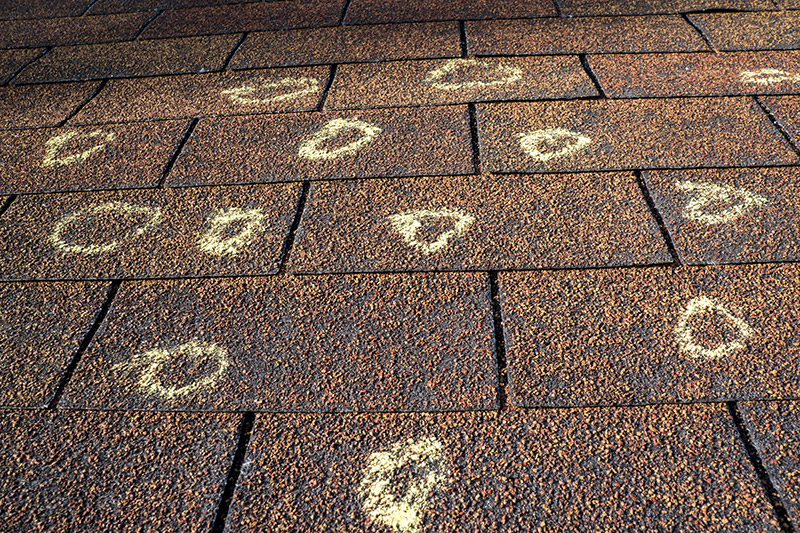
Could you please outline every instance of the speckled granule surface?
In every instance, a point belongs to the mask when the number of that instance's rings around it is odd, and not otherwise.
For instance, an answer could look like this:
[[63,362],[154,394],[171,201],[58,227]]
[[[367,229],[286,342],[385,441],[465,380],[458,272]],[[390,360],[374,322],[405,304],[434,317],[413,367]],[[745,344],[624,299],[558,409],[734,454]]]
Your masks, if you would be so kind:
[[52,283],[48,284],[4,284],[0,286],[0,299],[3,303],[0,309],[0,405],[26,408],[43,407],[51,400],[59,381],[93,322],[102,305],[109,285],[97,283]]
[[77,17],[66,19],[50,19],[28,20],[0,21],[0,48],[23,48],[33,46],[51,46],[124,41],[132,39],[151,16],[147,13],[132,13],[125,14]]
[[93,14],[112,13],[145,11],[153,11],[217,5],[229,3],[227,0],[100,0],[92,6],[88,13]]
[[502,2],[493,2],[489,0],[477,0],[473,2],[453,2],[449,0],[352,0],[344,21],[347,24],[372,24],[434,20],[495,19],[553,16],[557,14],[554,4],[547,0],[509,0]]
[[616,15],[639,15],[659,13],[680,13],[720,9],[740,10],[744,11],[755,10],[777,10],[776,5],[769,0],[616,0],[600,2],[593,0],[558,0],[563,14],[567,16]]
[[221,68],[228,55],[239,40],[238,35],[221,35],[217,36],[202,36],[173,39],[56,47],[26,68],[14,79],[14,83],[32,83],[156,75],[198,72],[202,72]]
[[797,187],[799,173],[796,167],[789,168],[664,171],[649,172],[645,178],[655,204],[662,216],[682,261],[688,264],[705,264],[784,261],[800,261],[800,191]]
[[800,404],[796,402],[750,402],[741,404],[741,411],[759,453],[764,459],[764,466],[770,474],[793,522],[800,520],[800,461],[796,452],[800,445]]
[[671,257],[632,174],[569,174],[554,181],[550,176],[488,176],[453,178],[428,178],[314,183],[311,188],[290,261],[290,270],[309,272],[333,272],[484,269],[605,266],[671,262]]
[[350,26],[253,33],[248,36],[231,61],[231,68],[246,68],[356,62],[422,58],[457,57],[460,53],[458,24],[454,22],[432,22],[411,24],[389,24],[377,26]]
[[140,124],[116,124],[23,130],[0,131],[0,192],[6,193],[84,190],[156,186],[188,124],[187,120]]
[[110,80],[101,93],[88,104],[70,122],[78,124],[177,118],[194,116],[251,114],[292,111],[309,111],[316,108],[329,77],[330,69],[326,67],[258,70],[158,77],[136,80],[126,79]]
[[698,25],[718,50],[758,50],[781,49],[789,50],[800,48],[800,12],[787,10],[774,12],[734,13],[701,13],[689,15],[690,19]]
[[494,100],[534,100],[596,96],[598,91],[576,57],[536,57],[532,58],[493,58],[437,60],[344,65],[340,67],[325,104],[327,109],[435,105]]
[[268,1],[254,2],[173,10],[168,10],[151,24],[143,34],[143,38],[159,38],[177,36],[205,34],[217,34],[247,31],[272,30],[335,25],[338,21],[345,0],[274,0]]
[[794,265],[755,265],[700,268],[576,271],[501,274],[502,294],[512,404],[528,406],[565,406],[764,399],[797,397],[800,392],[797,377],[800,348],[794,325],[800,318],[795,288],[800,278],[800,268]]
[[777,120],[791,138],[795,146],[800,147],[800,97],[796,96],[786,96],[784,97],[764,97],[760,99],[771,113],[773,113]]
[[37,47],[36,49],[24,49],[0,50],[0,82],[4,83],[8,81],[13,74],[14,74],[28,62],[34,59],[46,49]]
[[0,220],[0,279],[91,279],[261,274],[276,272],[282,248],[292,220],[300,189],[298,185],[280,184],[263,186],[96,192],[23,197],[14,202]]
[[103,528],[117,531],[156,528],[160,531],[206,531],[210,528],[232,456],[239,419],[237,415],[213,414],[202,416],[182,413],[152,414],[47,411],[42,413],[8,412],[0,415],[0,460],[4,473],[0,482],[0,502],[3,508],[4,529],[8,531],[70,531]]
[[[502,414],[326,415],[259,415],[229,519],[230,531],[290,531],[332,528],[350,531],[391,531],[386,523],[400,523],[402,498],[415,503],[408,508],[419,531],[573,531],[578,530],[637,531],[780,531],[723,405],[699,405],[617,409],[594,409],[514,412]],[[417,491],[424,495],[414,500],[407,496]]]
[[[630,168],[671,168],[729,166],[753,166],[798,163],[798,155],[753,99],[740,97],[720,99],[703,98],[685,99],[620,101],[611,100],[544,103],[514,103],[482,104],[478,106],[478,123],[480,132],[481,156],[485,170],[507,172],[555,172],[585,170],[614,170]],[[533,155],[523,150],[523,136],[530,136]]]
[[463,174],[473,172],[467,106],[427,108],[402,108],[372,111],[346,111],[300,114],[205,119],[200,122],[184,148],[167,180],[167,185],[194,185],[214,183],[254,183],[376,176],[401,176]]
[[89,99],[99,86],[99,82],[78,82],[72,83],[25,86],[0,87],[0,128],[5,129],[52,126],[56,126],[65,120],[81,104]]
[[800,219],[800,0],[0,0],[0,409],[0,529],[15,531],[372,531],[385,533],[573,531],[788,532],[800,529],[798,456]]
[[607,95],[614,98],[661,97],[666,96],[698,96],[760,94],[792,94],[800,92],[800,51],[762,51],[752,52],[647,55],[637,54],[600,55],[591,57],[590,62]]
[[[122,288],[93,346],[88,350],[70,386],[65,404],[80,408],[305,411],[433,411],[495,408],[497,382],[487,276],[467,273],[408,276],[280,277],[254,279],[136,283]],[[184,356],[187,343],[195,343],[195,357]]]
[[682,17],[675,15],[642,17],[592,17],[549,19],[526,19],[487,21],[468,21],[465,25],[470,53],[478,55],[507,54],[523,55],[538,54],[558,54],[640,52],[676,52],[709,50],[708,46],[697,32]]
[[80,15],[92,4],[92,0],[66,0],[58,2],[54,2],[50,0],[9,0],[3,3],[3,11],[0,15],[0,19],[32,19],[56,17],[67,17]]

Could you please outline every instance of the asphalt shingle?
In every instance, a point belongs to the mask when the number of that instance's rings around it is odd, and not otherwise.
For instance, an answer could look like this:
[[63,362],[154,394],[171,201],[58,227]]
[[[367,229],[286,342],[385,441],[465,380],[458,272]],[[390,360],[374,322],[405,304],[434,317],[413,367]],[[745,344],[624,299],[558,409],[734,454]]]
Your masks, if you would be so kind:
[[67,119],[71,113],[92,96],[99,86],[99,82],[76,82],[71,83],[22,86],[10,86],[0,88],[0,129],[55,126]]
[[767,471],[775,484],[792,521],[796,524],[800,519],[800,463],[796,451],[800,446],[800,407],[797,402],[750,402],[740,404],[742,415],[749,429],[752,438]]
[[222,183],[255,183],[376,176],[403,176],[471,173],[473,169],[467,107],[401,108],[388,110],[309,113],[263,116],[202,119],[182,151],[167,181],[168,185],[190,185]]
[[467,21],[466,26],[468,49],[471,54],[482,55],[505,54],[526,55],[634,52],[676,52],[709,50],[709,48],[700,35],[679,15],[640,17],[607,17],[544,19],[527,19],[488,21]]
[[432,275],[317,277],[285,276],[228,280],[124,283],[102,328],[79,367],[62,402],[71,407],[134,409],[310,411],[422,411],[495,409],[497,379],[487,276],[476,274]]
[[146,124],[111,124],[99,126],[87,126],[0,131],[0,192],[11,193],[104,189],[155,186],[161,178],[165,168],[183,136],[189,121],[165,121]]
[[104,279],[256,274],[275,273],[300,193],[299,185],[282,184],[253,187],[197,188],[99,192],[28,196],[18,198],[0,220],[0,277],[7,279]]
[[62,18],[6,21],[0,22],[0,48],[19,48],[99,43],[130,40],[135,37],[138,31],[152,15],[147,13],[123,14]]
[[317,107],[329,77],[329,69],[325,67],[308,68],[258,70],[158,77],[134,79],[110,80],[101,93],[82,109],[71,122],[77,124],[176,118],[215,115],[229,115],[313,110]]
[[0,284],[0,333],[0,405],[5,407],[26,408],[44,407],[53,397],[60,379],[90,328],[102,305],[108,285],[98,284],[72,283],[26,284]]
[[483,101],[534,100],[596,96],[598,91],[576,57],[536,57],[532,58],[481,58],[399,62],[347,65],[340,66],[325,103],[327,109],[436,105]]
[[724,406],[701,405],[616,409],[517,411],[503,414],[319,415],[258,416],[228,521],[230,529],[240,531],[288,531],[325,529],[333,524],[357,531],[580,531],[600,529],[611,532],[669,530],[736,531],[781,531]]
[[645,179],[656,207],[661,213],[682,262],[690,264],[712,264],[800,260],[800,193],[796,185],[800,173],[797,167],[781,168],[666,171],[653,171],[646,174]]
[[566,406],[769,399],[798,396],[798,346],[793,326],[799,320],[797,290],[800,271],[795,265],[749,265],[743,266],[662,268],[501,274],[502,306],[506,338],[511,404],[521,406]]
[[800,51],[781,51],[777,52],[748,52],[646,55],[632,54],[597,55],[590,58],[591,65],[607,95],[613,98],[763,94],[790,94],[800,92]]
[[422,58],[457,57],[461,53],[458,24],[454,22],[434,22],[411,24],[392,24],[373,26],[349,26],[254,33],[249,34],[231,61],[230,67],[234,69],[264,67],[305,65]]
[[344,20],[345,24],[366,24],[439,20],[451,20],[544,17],[557,16],[555,5],[549,0],[509,0],[502,2],[493,2],[489,0],[481,0],[470,2],[454,2],[447,0],[352,0]]
[[638,15],[660,13],[682,13],[720,9],[742,11],[755,10],[777,10],[776,5],[769,0],[617,0],[598,2],[594,0],[558,0],[562,13],[567,16],[608,15]]
[[153,414],[51,411],[43,413],[23,412],[0,415],[0,461],[4,474],[0,480],[0,502],[5,510],[4,525],[9,531],[90,530],[99,527],[117,531],[155,528],[165,532],[209,530],[235,448],[239,417],[235,415]]
[[474,176],[458,178],[426,178],[313,183],[290,258],[290,270],[305,272],[337,272],[427,270],[456,270],[627,265],[671,262],[671,257],[632,174],[588,174],[562,175],[557,181],[550,176]]
[[758,50],[781,49],[787,50],[800,48],[800,13],[793,11],[777,11],[779,12],[723,13],[693,14],[689,16],[702,30],[716,48],[720,50]]
[[240,38],[238,35],[224,35],[116,43],[57,47],[28,66],[14,79],[14,83],[34,83],[58,81],[76,81],[92,79],[145,76],[169,74],[206,72],[220,69]]
[[481,154],[484,170],[504,172],[564,172],[582,170],[605,170],[734,166],[756,166],[798,163],[798,156],[755,101],[750,98],[738,97],[721,99],[705,98],[651,100],[608,100],[560,102],[479,104],[478,108]]

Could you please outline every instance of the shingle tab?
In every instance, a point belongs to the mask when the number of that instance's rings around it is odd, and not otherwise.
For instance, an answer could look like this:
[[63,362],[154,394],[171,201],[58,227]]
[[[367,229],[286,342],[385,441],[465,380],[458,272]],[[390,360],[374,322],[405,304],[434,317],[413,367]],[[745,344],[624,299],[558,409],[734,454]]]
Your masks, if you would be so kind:
[[79,367],[62,402],[69,406],[126,409],[313,411],[462,410],[495,408],[497,379],[487,276],[476,274],[437,275],[304,277],[294,276],[224,280],[137,283],[122,286],[100,334]]
[[192,185],[222,183],[255,183],[377,176],[403,176],[471,173],[473,169],[467,109],[463,107],[405,108],[387,110],[311,113],[249,117],[233,117],[202,120],[185,146],[167,181],[168,185]]
[[108,285],[75,283],[23,284],[0,284],[0,332],[0,405],[18,408],[42,408],[52,399],[61,378],[90,328],[102,305]]
[[100,192],[19,197],[0,219],[0,274],[3,279],[105,279],[257,274],[276,273],[286,235],[293,218],[300,190],[299,185],[268,185],[270,186]]
[[481,104],[477,107],[483,168],[488,171],[517,172],[564,172],[582,170],[604,170],[736,166],[756,166],[797,163],[798,156],[755,101],[749,98],[696,98],[690,99],[636,100],[607,100],[562,102]]
[[620,54],[590,56],[590,63],[607,95],[614,98],[764,94],[792,94],[800,91],[800,52],[796,51],[776,52],[751,52],[624,55]]
[[421,58],[456,57],[460,55],[459,30],[456,22],[435,22],[411,24],[392,24],[373,26],[351,26],[253,33],[248,36],[231,61],[230,67],[234,69],[264,67],[306,65]]
[[0,503],[6,511],[4,527],[11,531],[36,530],[53,530],[64,531],[106,529],[119,531],[155,528],[165,532],[210,529],[235,447],[239,415],[154,414],[49,411],[45,413],[17,412],[0,415],[0,464],[4,473],[0,482]]
[[309,110],[316,109],[329,77],[330,70],[326,67],[279,69],[169,76],[138,79],[110,80],[101,93],[81,110],[71,122],[77,124],[176,118],[196,116],[249,114]]
[[142,34],[142,38],[156,38],[210,34],[218,34],[265,30],[273,30],[337,25],[344,5],[344,0],[274,0],[272,1],[252,2],[227,5],[168,10],[152,22]]
[[556,180],[549,176],[480,176],[456,178],[426,178],[313,183],[290,258],[290,270],[306,272],[339,272],[417,270],[456,270],[627,265],[672,262],[664,242],[632,174],[578,174],[563,176]]
[[800,318],[796,288],[800,275],[797,265],[748,265],[744,266],[663,268],[501,274],[502,306],[506,338],[511,404],[519,406],[566,406],[769,399],[798,396],[798,347],[793,327]]
[[542,17],[558,15],[552,0],[507,0],[503,2],[493,2],[489,0],[478,0],[470,2],[454,2],[447,0],[353,0],[348,9],[345,19],[345,24],[367,24],[440,20],[455,20]]
[[71,83],[22,86],[11,86],[0,88],[0,129],[55,126],[67,119],[69,115],[92,96],[99,86],[99,82],[76,82]]
[[30,20],[0,21],[0,48],[20,48],[97,43],[132,40],[139,30],[152,15],[147,13],[125,14]]
[[777,12],[691,14],[690,18],[700,27],[717,49],[722,50],[744,50],[797,49],[800,45],[800,13],[793,11],[781,11]]
[[15,78],[14,83],[33,83],[59,81],[76,81],[94,79],[202,72],[221,69],[227,57],[241,37],[237,35],[223,35],[146,41],[57,47],[25,69]]
[[166,166],[188,127],[188,121],[165,121],[146,124],[116,124],[24,130],[12,130],[0,132],[0,191],[10,193],[104,189],[155,186],[159,182]]
[[539,57],[533,58],[480,58],[378,63],[340,66],[325,103],[327,109],[389,107],[415,105],[435,105],[481,101],[534,100],[595,96],[599,93],[576,57]]
[[647,172],[645,179],[656,207],[662,215],[683,263],[706,264],[787,261],[800,261],[800,192],[796,186],[800,173],[797,167],[788,168],[663,171]]
[[558,0],[563,14],[567,16],[616,15],[640,15],[662,13],[682,13],[720,9],[741,11],[776,10],[776,5],[769,0],[616,0],[599,2],[595,0]]
[[466,26],[469,53],[479,55],[505,54],[526,55],[639,52],[669,52],[700,51],[709,49],[698,32],[681,17],[676,15],[641,17],[609,17],[501,20],[497,21],[467,21]]
[[228,519],[231,529],[247,531],[288,531],[324,529],[332,525],[345,525],[354,531],[393,530],[494,531],[500,523],[504,532],[599,530],[614,532],[666,530],[739,531],[780,531],[776,519],[724,406],[701,405],[616,409],[520,411],[502,414],[322,415],[259,416]]

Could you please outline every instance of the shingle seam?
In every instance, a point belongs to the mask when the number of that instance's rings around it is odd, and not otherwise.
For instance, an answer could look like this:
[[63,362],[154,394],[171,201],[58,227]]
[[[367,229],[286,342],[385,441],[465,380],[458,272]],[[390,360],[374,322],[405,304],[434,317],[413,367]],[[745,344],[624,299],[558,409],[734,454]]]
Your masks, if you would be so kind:
[[645,179],[646,172],[636,169],[635,174],[637,183],[646,202],[651,215],[657,224],[670,254],[673,260],[673,266],[678,266],[681,264],[679,255],[663,218],[661,214],[658,210],[647,186]]
[[311,182],[307,180],[303,182],[301,193],[297,203],[292,223],[286,236],[280,258],[278,273],[285,273],[286,267],[289,257],[290,252],[293,246],[297,231],[304,213],[310,189]]
[[190,138],[199,121],[199,118],[193,118],[189,123],[178,145],[169,160],[162,173],[162,175],[155,187],[162,188],[169,174],[174,166],[184,147]]
[[242,415],[242,419],[239,430],[234,455],[228,473],[211,528],[211,533],[222,533],[225,529],[226,521],[234,495],[235,490],[240,476],[253,430],[255,421],[255,413],[252,411],[247,411]]
[[54,394],[47,406],[48,409],[55,409],[72,377],[83,355],[87,350],[99,328],[106,317],[121,285],[121,280],[112,280],[107,293],[105,300],[95,318],[79,347],[73,356],[69,364],[57,386]]
[[503,325],[502,311],[500,299],[500,290],[497,270],[490,270],[488,276],[490,289],[491,305],[495,345],[494,349],[496,360],[498,384],[497,387],[497,400],[498,408],[501,412],[507,408],[508,400],[508,374],[505,337]]
[[327,99],[328,94],[334,82],[338,69],[338,64],[331,64],[330,67],[328,79],[324,87],[320,96],[320,99],[314,111],[321,111],[324,109],[324,105]]
[[165,10],[159,10],[146,21],[138,31],[133,38],[133,40],[138,40],[143,33],[150,24],[156,19],[163,14]]
[[740,438],[743,444],[747,455],[752,465],[773,508],[783,533],[794,533],[795,530],[779,494],[773,482],[765,468],[763,462],[753,441],[746,423],[743,418],[739,409],[738,402],[734,401],[726,402],[729,413]]
[[702,27],[693,20],[690,16],[690,14],[685,13],[681,15],[687,23],[696,31],[711,50],[716,53],[719,53],[719,51],[714,44],[710,38],[705,32]]
[[107,77],[101,81],[93,92],[71,112],[62,121],[57,124],[57,127],[63,127],[73,118],[90,102],[101,92],[106,85],[108,81]]
[[767,103],[757,96],[753,96],[754,100],[761,109],[767,116],[773,125],[783,136],[791,148],[800,156],[800,147],[796,144],[784,125],[774,113]]
[[54,46],[48,46],[41,52],[26,62],[21,66],[4,81],[2,85],[7,85],[11,83],[17,76],[29,66],[41,58],[52,50]]

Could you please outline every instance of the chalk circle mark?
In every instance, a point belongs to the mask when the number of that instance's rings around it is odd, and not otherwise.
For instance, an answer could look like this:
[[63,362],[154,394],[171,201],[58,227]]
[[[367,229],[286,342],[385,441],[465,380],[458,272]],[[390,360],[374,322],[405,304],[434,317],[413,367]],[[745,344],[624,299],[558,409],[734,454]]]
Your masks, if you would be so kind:
[[[193,340],[173,348],[157,348],[136,355],[128,361],[113,366],[112,371],[119,373],[135,374],[139,376],[136,387],[140,393],[150,396],[158,396],[168,401],[180,397],[187,397],[199,391],[212,389],[220,378],[224,375],[229,365],[228,353],[226,349],[215,344]],[[208,364],[216,368],[210,373],[199,377],[183,386],[165,386],[159,377],[159,373],[171,364],[179,363],[182,359],[200,365]]]
[[746,83],[764,85],[770,85],[785,82],[800,82],[800,73],[794,73],[782,70],[770,68],[764,68],[754,71],[744,71],[740,73],[740,81]]
[[[404,213],[389,216],[388,219],[393,227],[401,236],[406,244],[420,252],[427,255],[437,252],[447,247],[451,240],[464,236],[475,221],[474,217],[461,211],[447,208],[438,210],[415,210]],[[454,228],[440,234],[434,242],[420,242],[418,235],[426,223],[436,219],[451,219],[454,223]]]
[[[83,162],[97,152],[105,148],[106,144],[113,141],[116,137],[115,132],[110,132],[106,133],[101,130],[96,130],[89,133],[82,134],[75,131],[66,132],[51,138],[45,142],[45,155],[41,165],[46,168],[70,165],[77,162]],[[95,140],[95,145],[81,152],[65,156],[58,156],[68,142],[79,142],[84,141]]]
[[161,208],[126,203],[117,201],[113,201],[72,212],[61,218],[55,225],[50,235],[50,243],[61,252],[91,255],[106,253],[118,248],[121,242],[119,239],[103,244],[90,244],[84,245],[68,243],[64,240],[63,235],[70,225],[77,222],[82,222],[105,215],[119,214],[125,216],[147,217],[144,221],[139,223],[131,229],[129,228],[124,240],[129,240],[142,235],[156,228],[161,222]]
[[[392,444],[388,451],[375,452],[368,456],[359,487],[359,492],[363,498],[363,511],[374,521],[389,527],[394,531],[400,533],[419,533],[423,516],[428,504],[428,498],[433,491],[441,489],[449,480],[449,467],[442,455],[442,443],[433,438],[424,438],[417,440],[411,438]],[[398,489],[393,482],[396,473],[405,467],[412,467],[414,479],[408,483],[405,493],[398,497]]]
[[[703,183],[688,181],[676,181],[675,187],[691,196],[682,213],[685,218],[708,225],[716,225],[730,223],[740,218],[749,210],[755,207],[768,205],[769,201],[764,197],[745,189],[708,183]],[[714,212],[709,209],[715,202],[730,207]]]
[[198,245],[201,250],[207,253],[218,257],[238,255],[241,249],[251,244],[259,233],[264,230],[263,221],[266,217],[262,210],[258,209],[227,208],[213,211],[208,218],[208,229],[202,232],[198,238]]
[[[288,77],[275,81],[266,81],[259,84],[251,84],[221,91],[221,94],[227,96],[233,103],[244,105],[255,105],[281,102],[296,99],[317,92],[321,86],[317,79],[306,77],[296,78]],[[284,90],[285,92],[272,96],[259,96],[275,90]]]
[[525,153],[537,161],[544,162],[566,156],[584,149],[592,143],[591,139],[585,135],[562,128],[547,128],[517,135],[519,143]]
[[[506,85],[519,82],[522,78],[522,70],[518,67],[499,64],[490,65],[487,59],[480,62],[475,59],[453,59],[446,62],[443,66],[429,71],[423,81],[437,89],[448,91],[454,91],[464,89],[481,88]],[[457,83],[446,81],[447,77],[452,75],[463,69],[474,69],[484,67],[484,73],[490,77],[489,81],[474,80]],[[501,76],[496,79],[491,79],[492,75]],[[493,67],[494,73],[489,69]]]
[[[691,300],[682,314],[674,332],[680,349],[688,355],[696,359],[704,359],[708,360],[719,359],[734,352],[745,348],[745,341],[753,335],[753,330],[745,321],[735,315],[726,307],[717,301],[708,297],[702,296]],[[699,344],[695,341],[693,329],[690,322],[695,318],[708,313],[715,313],[722,316],[737,329],[737,336],[733,340],[719,344],[713,348],[708,348]]]
[[[305,159],[314,160],[333,160],[346,155],[352,155],[375,140],[382,130],[379,126],[357,119],[336,118],[331,120],[309,138],[302,142],[299,149],[299,156]],[[343,146],[333,149],[320,148],[322,144],[332,140],[338,135],[350,131],[356,131],[360,133],[359,138]]]

